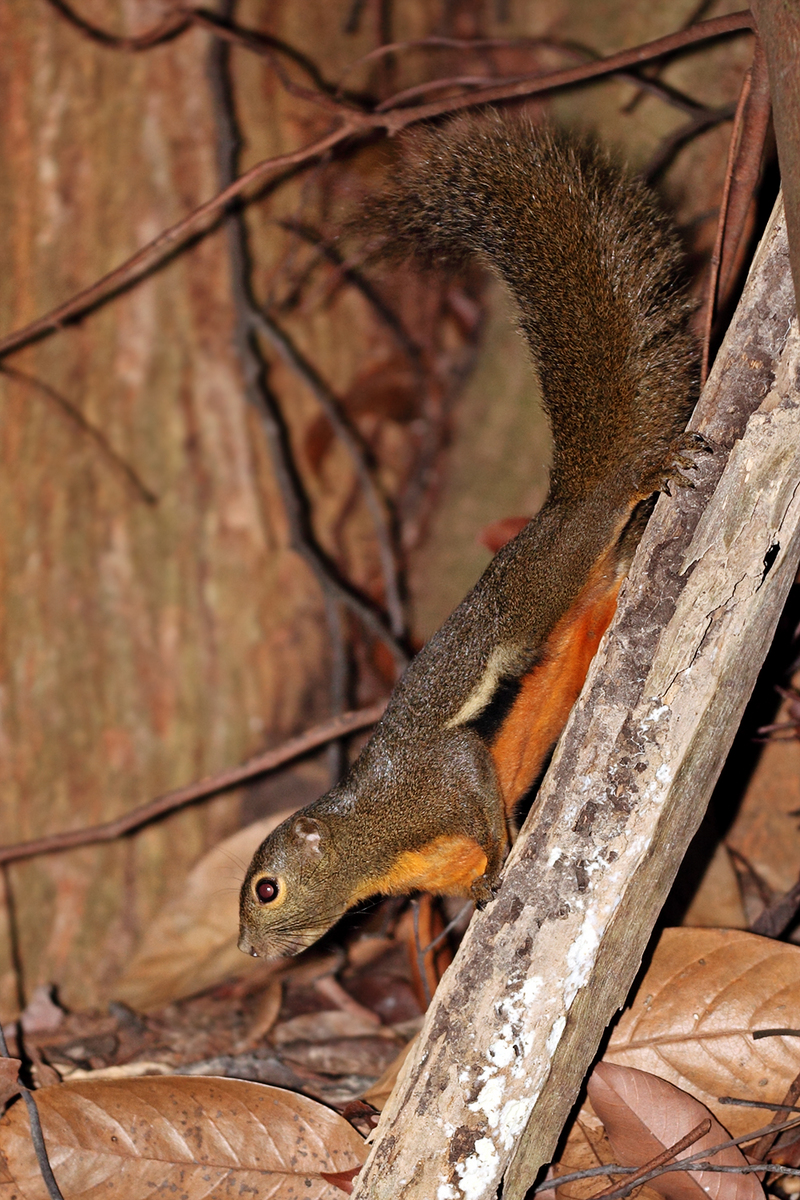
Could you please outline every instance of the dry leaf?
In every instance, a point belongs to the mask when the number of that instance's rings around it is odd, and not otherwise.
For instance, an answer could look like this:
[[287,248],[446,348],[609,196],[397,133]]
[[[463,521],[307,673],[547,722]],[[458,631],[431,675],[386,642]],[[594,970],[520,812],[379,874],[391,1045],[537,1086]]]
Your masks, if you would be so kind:
[[4,1106],[9,1099],[19,1091],[18,1072],[21,1065],[21,1060],[9,1057],[0,1057],[0,1109]]
[[95,1069],[86,1069],[77,1067],[72,1063],[65,1063],[56,1061],[56,1067],[61,1080],[69,1080],[73,1082],[92,1079],[117,1080],[135,1078],[143,1076],[172,1076],[175,1072],[173,1067],[163,1062],[143,1060]]
[[115,985],[113,998],[122,1001],[138,1011],[147,1011],[208,988],[227,978],[263,968],[264,963],[243,954],[237,948],[239,888],[248,864],[260,842],[294,810],[288,809],[248,826],[226,839],[199,860],[187,877],[180,895],[164,908],[146,930],[140,945],[120,980]]
[[[108,1196],[120,1200],[143,1200],[173,1194],[187,1200],[224,1200],[245,1195],[281,1200],[336,1200],[343,1192],[322,1176],[354,1171],[366,1160],[367,1149],[362,1139],[340,1115],[306,1097],[269,1086],[229,1079],[175,1077],[69,1083],[37,1091],[36,1098],[51,1163],[62,1192],[71,1200],[96,1200]],[[30,1139],[27,1109],[18,1102],[0,1122],[0,1150],[24,1200],[48,1200]]]
[[754,1029],[800,1027],[800,948],[741,931],[682,928],[665,930],[630,1008],[623,1013],[606,1050],[605,1061],[653,1072],[700,1099],[736,1137],[766,1123],[764,1110],[719,1105],[718,1098],[725,1095],[779,1103],[800,1069],[800,1037],[782,1036],[752,1039]]
[[[705,1119],[711,1120],[711,1130],[679,1155],[684,1157],[711,1149],[729,1139],[729,1134],[713,1117],[705,1106],[682,1090],[652,1074],[603,1061],[597,1065],[588,1082],[587,1089],[593,1108],[602,1121],[617,1158],[622,1165],[640,1167],[677,1142]],[[755,1174],[741,1174],[677,1171],[664,1174],[648,1181],[650,1187],[669,1200],[762,1200],[765,1195]],[[737,1146],[707,1156],[709,1161],[719,1165],[746,1166],[746,1159]]]
[[319,1075],[338,1076],[356,1075],[363,1078],[362,1088],[370,1079],[377,1080],[393,1062],[399,1043],[398,1039],[390,1041],[379,1036],[333,1039],[321,1042],[298,1041],[282,1046],[281,1060],[292,1066],[296,1066]]
[[348,1011],[334,1010],[303,1014],[282,1022],[274,1027],[270,1040],[277,1046],[297,1041],[321,1042],[334,1038],[351,1038],[371,1036],[380,1036],[395,1040],[395,1034],[390,1028],[380,1025],[377,1019]]

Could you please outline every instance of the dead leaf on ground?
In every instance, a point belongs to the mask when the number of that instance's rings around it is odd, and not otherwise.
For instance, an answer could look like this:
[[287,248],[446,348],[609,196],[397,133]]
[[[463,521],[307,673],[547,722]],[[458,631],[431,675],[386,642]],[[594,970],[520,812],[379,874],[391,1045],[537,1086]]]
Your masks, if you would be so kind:
[[[710,1149],[729,1140],[729,1134],[703,1104],[677,1087],[650,1073],[603,1061],[596,1066],[588,1082],[587,1089],[593,1108],[602,1121],[619,1164],[639,1168],[677,1142],[705,1119],[711,1120],[711,1129],[678,1157],[687,1157]],[[650,1187],[669,1200],[763,1200],[763,1190],[755,1174],[674,1171],[648,1181]],[[721,1166],[747,1166],[747,1160],[736,1146],[708,1155],[708,1161]]]
[[298,1041],[321,1042],[334,1038],[338,1039],[371,1036],[381,1036],[391,1040],[396,1040],[396,1036],[391,1028],[380,1025],[379,1021],[371,1015],[367,1017],[347,1011],[335,1010],[326,1010],[319,1012],[301,1014],[280,1023],[273,1028],[270,1039],[273,1044],[280,1045]]
[[701,1100],[736,1137],[766,1123],[764,1110],[720,1105],[717,1099],[725,1095],[779,1104],[800,1069],[800,1037],[772,1036],[753,1040],[753,1030],[800,1027],[800,948],[737,930],[679,928],[665,930],[630,1008],[625,1011],[613,1033],[605,1057],[606,1062],[638,1068],[662,1077]]
[[333,1076],[354,1075],[364,1077],[365,1082],[370,1079],[377,1080],[394,1060],[399,1046],[399,1039],[391,1040],[378,1036],[331,1039],[321,1042],[298,1041],[285,1044],[282,1048],[281,1059],[290,1066],[310,1071],[318,1075]]
[[19,1089],[18,1072],[21,1065],[21,1060],[9,1057],[0,1057],[0,1108],[2,1108],[11,1097],[17,1093]]
[[[368,1151],[362,1139],[340,1115],[308,1098],[273,1087],[229,1079],[175,1077],[69,1083],[37,1091],[36,1098],[51,1164],[63,1194],[76,1200],[99,1200],[107,1195],[142,1200],[174,1193],[188,1200],[223,1200],[244,1195],[268,1196],[273,1200],[336,1200],[343,1191],[323,1177],[352,1172],[364,1163]],[[0,1122],[0,1150],[24,1200],[48,1200],[33,1150],[26,1107],[18,1102]]]
[[162,910],[148,928],[126,971],[114,987],[114,997],[139,1011],[149,1011],[213,986],[227,978],[263,968],[263,961],[243,955],[237,948],[238,929],[239,886],[247,865],[260,842],[294,810],[288,809],[249,825],[223,841],[200,859],[186,878],[181,894]]

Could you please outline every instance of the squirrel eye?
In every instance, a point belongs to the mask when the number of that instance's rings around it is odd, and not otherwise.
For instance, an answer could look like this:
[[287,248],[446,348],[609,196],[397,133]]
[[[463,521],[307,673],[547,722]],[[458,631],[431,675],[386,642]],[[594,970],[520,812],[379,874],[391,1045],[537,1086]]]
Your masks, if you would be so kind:
[[277,880],[269,878],[262,878],[255,886],[255,893],[259,901],[264,904],[268,904],[277,897],[279,889]]

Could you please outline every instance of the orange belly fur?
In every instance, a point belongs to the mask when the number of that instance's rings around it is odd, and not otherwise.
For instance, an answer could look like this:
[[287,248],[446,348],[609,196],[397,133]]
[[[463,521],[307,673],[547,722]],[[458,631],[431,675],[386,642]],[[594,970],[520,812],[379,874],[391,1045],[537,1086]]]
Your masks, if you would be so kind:
[[549,750],[559,735],[584,682],[588,669],[599,643],[613,616],[623,575],[601,569],[595,573],[573,606],[558,623],[549,638],[542,658],[524,679],[519,693],[490,749],[506,813],[510,818],[516,804],[534,782]]
[[392,868],[382,879],[369,881],[367,892],[359,900],[378,893],[388,895],[420,890],[442,895],[469,895],[471,884],[486,872],[487,855],[476,841],[464,834],[440,836],[418,850],[405,851],[399,855]]

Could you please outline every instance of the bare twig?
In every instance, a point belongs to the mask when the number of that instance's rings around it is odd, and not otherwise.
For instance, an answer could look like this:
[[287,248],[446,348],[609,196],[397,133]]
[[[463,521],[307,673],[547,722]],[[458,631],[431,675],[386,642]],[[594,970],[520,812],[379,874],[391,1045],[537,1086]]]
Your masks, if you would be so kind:
[[555,90],[662,57],[703,41],[751,29],[752,18],[748,10],[705,21],[693,27],[591,63],[522,80],[480,89],[469,95],[382,113],[359,113],[343,108],[341,123],[318,139],[297,151],[261,161],[141,249],[127,261],[40,318],[0,339],[0,356],[55,331],[89,311],[154,269],[189,239],[207,231],[231,201],[262,185],[279,171],[316,162],[329,151],[355,139],[360,140],[381,129],[392,135],[411,125],[429,118],[493,102],[515,99]]
[[373,479],[365,448],[341,410],[340,404],[330,388],[288,335],[271,316],[255,308],[250,308],[248,315],[254,328],[268,338],[284,359],[306,383],[320,404],[334,432],[348,453],[360,483],[374,527],[383,577],[386,606],[392,632],[396,638],[404,638],[406,631],[406,624],[401,595],[396,552],[393,542],[392,529],[384,501]]
[[50,5],[77,30],[90,40],[107,48],[130,52],[144,51],[177,37],[188,29],[192,23],[192,16],[190,12],[178,7],[166,14],[164,18],[144,33],[136,36],[118,36],[107,32],[94,25],[75,12],[65,0],[49,0]]
[[[425,1001],[425,1008],[429,1006],[432,996],[431,987],[427,977],[426,951],[421,947],[420,924],[420,908],[421,902],[419,898],[414,898],[411,903],[413,922],[415,953],[418,971]],[[428,903],[430,903],[430,897],[428,897]]]
[[[52,1170],[47,1153],[37,1106],[29,1089],[20,1082],[19,1091],[23,1098],[29,1115],[31,1138],[42,1178],[51,1200],[64,1200]],[[0,1054],[6,1058],[10,1057],[2,1027],[0,1023]]]
[[699,109],[692,118],[673,132],[663,138],[657,151],[653,156],[643,174],[646,181],[653,184],[667,167],[681,148],[696,137],[716,125],[732,119],[736,110],[736,105],[725,105],[713,110]]
[[702,348],[700,384],[704,385],[708,376],[711,337],[716,305],[719,271],[728,210],[729,195],[740,135],[743,125],[743,118],[752,83],[752,65],[747,71],[743,81],[737,106],[730,141],[722,196],[720,204],[716,237],[710,263],[710,270],[705,307],[705,316]]
[[[326,596],[353,612],[371,633],[386,644],[400,669],[409,659],[403,647],[372,605],[344,580],[317,542],[309,519],[307,498],[293,459],[283,415],[278,399],[268,382],[268,369],[255,334],[255,329],[269,330],[269,325],[255,301],[252,284],[252,272],[247,230],[241,208],[237,208],[229,214],[228,232],[231,286],[235,316],[234,337],[243,372],[246,397],[259,414],[286,514],[292,548],[308,565]],[[228,47],[222,43],[213,43],[211,51],[209,74],[213,92],[218,134],[218,159],[220,176],[224,182],[235,177],[240,144],[233,103],[227,61]],[[335,660],[343,661],[344,648],[336,645],[336,639],[343,637],[343,626],[334,609],[326,605]],[[290,344],[283,338],[283,350]]]
[[724,306],[729,297],[734,278],[737,254],[758,181],[771,111],[771,106],[766,58],[761,40],[756,38],[750,88],[743,116],[742,131],[732,177],[719,278],[719,305]]
[[88,421],[81,411],[70,401],[44,381],[14,368],[7,364],[0,362],[0,373],[39,392],[55,403],[58,409],[84,434],[88,436],[101,451],[103,455],[122,475],[127,483],[134,491],[139,499],[150,505],[156,505],[159,497],[147,487],[134,469],[111,445],[103,433]]
[[608,56],[591,63],[507,83],[503,82],[477,91],[469,96],[435,102],[386,114],[392,118],[385,127],[391,135],[413,123],[483,104],[521,98],[610,74],[657,59],[708,39],[752,29],[752,14],[747,10],[704,21],[695,26]]
[[[631,1188],[649,1172],[668,1163],[683,1151],[710,1132],[712,1123],[710,1118],[706,1118],[693,1128],[690,1132],[638,1169],[626,1182],[626,1187]],[[603,1200],[617,1190],[617,1184],[595,1194],[592,1200]]]
[[48,0],[52,7],[73,27],[91,41],[108,49],[123,52],[137,52],[149,50],[182,34],[193,27],[204,28],[218,38],[270,59],[272,65],[287,90],[297,86],[284,73],[276,55],[288,58],[301,68],[315,84],[317,91],[307,93],[306,98],[324,102],[333,89],[323,79],[315,63],[301,51],[271,34],[243,27],[231,21],[223,19],[220,14],[198,7],[190,7],[179,4],[152,28],[139,35],[131,36],[111,34],[82,17],[64,0]]
[[366,708],[339,716],[318,725],[274,748],[256,756],[244,763],[165,794],[111,821],[93,826],[45,836],[25,842],[0,848],[0,864],[71,849],[75,847],[112,841],[130,833],[190,803],[216,795],[273,770],[327,743],[373,725],[383,713],[386,701],[381,701]]
[[[787,1174],[800,1174],[800,1169],[779,1167],[770,1163],[757,1162],[738,1165],[721,1165],[708,1161],[724,1150],[756,1140],[767,1132],[778,1132],[799,1126],[800,1120],[792,1119],[774,1127],[768,1126],[734,1139],[730,1139],[679,1160],[662,1162],[657,1166],[649,1163],[639,1168],[609,1164],[592,1168],[547,1180],[534,1189],[533,1194],[537,1195],[572,1182],[601,1175],[619,1174],[628,1177],[624,1184],[601,1193],[605,1200],[620,1200],[636,1187],[658,1176],[679,1171],[726,1173],[740,1174],[782,1171]],[[689,1137],[696,1133],[694,1129]]]
[[723,194],[720,209],[706,302],[702,366],[702,381],[707,377],[715,313],[728,301],[734,280],[738,252],[758,180],[771,110],[766,58],[761,40],[756,38],[753,62],[745,76],[738,103],[731,138]]
[[349,137],[353,131],[350,127],[340,127],[300,150],[261,161],[216,195],[160,234],[125,262],[42,317],[0,340],[0,355],[4,355],[60,329],[68,322],[82,316],[135,282],[162,263],[191,238],[209,230],[229,203],[252,187],[264,184],[268,177],[283,169],[309,163]]
[[[779,1114],[792,1105],[793,1107],[800,1096],[800,1072],[792,1082],[780,1106],[774,1106],[773,1121],[777,1127]],[[752,1149],[751,1157],[759,1161],[763,1161],[772,1148],[778,1136],[777,1130],[773,1132],[768,1132],[763,1135]]]
[[293,219],[282,219],[278,223],[281,227],[294,233],[319,250],[337,269],[339,275],[357,289],[374,309],[376,314],[392,332],[400,346],[417,368],[420,364],[422,351],[402,322],[400,318],[375,289],[372,284],[357,268],[355,264],[345,259],[335,246],[325,240],[320,232],[307,224]]

